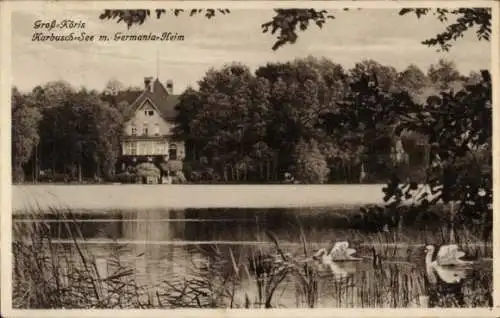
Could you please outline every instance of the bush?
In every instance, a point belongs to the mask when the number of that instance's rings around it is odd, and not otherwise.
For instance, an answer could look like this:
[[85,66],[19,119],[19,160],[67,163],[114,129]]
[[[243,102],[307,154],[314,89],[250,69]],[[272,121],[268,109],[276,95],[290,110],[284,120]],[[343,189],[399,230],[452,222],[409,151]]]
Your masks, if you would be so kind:
[[183,184],[187,183],[187,180],[184,175],[182,171],[178,171],[172,178],[172,184]]
[[13,167],[13,173],[12,175],[13,179],[13,183],[20,183],[24,182],[25,178],[25,174],[23,168],[17,165]]
[[183,170],[183,162],[179,160],[170,160],[165,164],[166,168],[166,170],[170,172],[175,174]]
[[149,177],[147,176],[159,177],[161,173],[159,168],[158,168],[152,163],[141,163],[136,167],[137,171],[137,176],[142,177]]
[[124,172],[114,176],[114,178],[113,178],[115,182],[126,183],[135,183],[137,179],[137,175],[129,172]]

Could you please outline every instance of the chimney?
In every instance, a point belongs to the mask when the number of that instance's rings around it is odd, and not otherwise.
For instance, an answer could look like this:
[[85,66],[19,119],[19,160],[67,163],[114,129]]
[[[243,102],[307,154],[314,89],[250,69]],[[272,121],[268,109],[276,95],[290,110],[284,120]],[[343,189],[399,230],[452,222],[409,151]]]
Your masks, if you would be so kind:
[[144,80],[145,90],[151,90],[152,86],[152,79],[154,78],[150,77],[145,77]]
[[173,81],[171,80],[167,80],[166,83],[166,89],[168,93],[169,94],[173,94]]

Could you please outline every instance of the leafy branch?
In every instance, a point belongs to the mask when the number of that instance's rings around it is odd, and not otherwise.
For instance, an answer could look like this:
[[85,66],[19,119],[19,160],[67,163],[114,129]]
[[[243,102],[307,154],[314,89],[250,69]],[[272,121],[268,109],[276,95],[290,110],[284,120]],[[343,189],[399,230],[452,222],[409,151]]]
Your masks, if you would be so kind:
[[327,10],[303,9],[275,9],[276,15],[272,20],[261,25],[263,34],[269,32],[274,35],[279,31],[279,35],[277,36],[277,40],[271,49],[276,50],[280,47],[288,43],[293,44],[298,40],[297,28],[301,31],[306,31],[311,22],[315,23],[320,28],[322,28],[327,19],[334,19],[334,15],[329,15]]
[[[160,9],[150,10],[146,9],[126,10],[114,10],[106,9],[99,17],[99,19],[104,20],[116,20],[117,23],[125,23],[129,29],[134,24],[142,25],[151,15],[153,10],[157,19],[159,19],[163,16],[167,14],[167,9]],[[207,18],[210,19],[218,14],[229,14],[231,10],[225,9],[219,9],[209,8],[207,9],[193,9],[189,10],[179,9],[173,9],[169,10],[174,17],[178,17],[187,11],[189,11],[189,16],[202,15]]]
[[[444,31],[429,39],[422,41],[422,44],[432,47],[438,47],[444,51],[449,51],[453,42],[464,36],[465,32],[475,27],[477,28],[476,33],[478,39],[489,41],[491,34],[491,10],[487,8],[461,8],[452,10],[441,8],[432,9],[428,8],[404,8],[399,11],[400,16],[413,13],[419,18],[431,14],[437,17],[441,22],[446,23],[452,15],[456,17],[455,21],[449,24]],[[312,9],[274,9],[276,15],[269,21],[261,24],[262,32],[266,33],[277,34],[277,39],[271,49],[276,50],[286,44],[295,44],[298,38],[298,31],[306,31],[311,23],[315,23],[321,29],[328,19],[336,18],[326,10],[318,10]],[[168,13],[166,9],[149,10],[145,9],[133,10],[113,10],[107,9],[98,17],[102,20],[114,20],[125,23],[129,28],[135,24],[141,25],[154,13],[158,20]],[[213,8],[207,9],[169,9],[174,18],[189,11],[189,16],[202,15],[209,19],[221,14],[225,15],[230,13],[229,9]],[[345,7],[344,11],[349,10]]]
[[405,9],[400,10],[399,14],[402,15],[413,13],[419,18],[426,15],[431,14],[437,17],[438,20],[442,22],[448,22],[449,16],[457,16],[456,21],[448,25],[444,31],[436,35],[435,37],[422,41],[422,44],[432,47],[438,46],[443,51],[449,51],[452,45],[449,43],[463,37],[466,31],[475,27],[477,27],[476,33],[478,40],[484,40],[489,41],[491,34],[491,10],[488,8],[461,8],[454,10],[450,10],[441,8],[433,9],[422,8],[416,9],[405,8]]

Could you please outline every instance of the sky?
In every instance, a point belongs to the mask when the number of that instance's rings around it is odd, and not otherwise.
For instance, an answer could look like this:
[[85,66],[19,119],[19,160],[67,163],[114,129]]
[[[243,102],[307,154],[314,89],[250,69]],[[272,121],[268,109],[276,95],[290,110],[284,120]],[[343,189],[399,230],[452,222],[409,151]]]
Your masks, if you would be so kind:
[[[446,26],[433,17],[398,16],[398,9],[367,9],[347,11],[332,11],[336,17],[320,29],[313,25],[305,32],[300,32],[298,41],[292,45],[287,45],[274,52],[271,48],[275,40],[275,35],[262,33],[260,25],[270,20],[274,12],[269,9],[244,9],[232,10],[231,14],[217,17],[209,20],[201,16],[196,17],[167,15],[158,20],[154,18],[128,30],[125,24],[110,20],[99,20],[100,12],[95,10],[79,11],[57,10],[53,7],[42,11],[17,11],[12,13],[12,83],[24,92],[52,80],[64,80],[77,87],[102,90],[110,79],[117,79],[126,86],[142,86],[144,77],[157,75],[162,82],[173,80],[175,93],[181,93],[188,86],[194,86],[211,67],[219,67],[234,61],[246,64],[253,70],[269,62],[286,61],[308,56],[325,57],[348,68],[364,59],[373,59],[383,64],[390,65],[402,70],[411,63],[425,70],[441,58],[453,60],[463,74],[491,67],[491,48],[489,42],[478,41],[472,31],[453,45],[450,52],[439,52],[420,43],[443,30]],[[184,35],[184,41],[168,42],[119,42],[113,41],[80,43],[70,42],[32,42],[35,20],[61,20],[67,18],[86,23],[85,33],[112,36],[117,32],[132,34],[170,32]],[[60,34],[64,31],[52,30]]]

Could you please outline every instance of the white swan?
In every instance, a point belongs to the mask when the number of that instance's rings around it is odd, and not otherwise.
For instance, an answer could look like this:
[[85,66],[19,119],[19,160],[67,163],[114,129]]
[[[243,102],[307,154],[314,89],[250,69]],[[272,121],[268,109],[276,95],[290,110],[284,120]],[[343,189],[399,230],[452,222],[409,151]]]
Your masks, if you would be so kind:
[[473,264],[475,262],[461,260],[465,255],[464,251],[460,251],[458,245],[452,244],[450,245],[445,245],[440,248],[435,260],[433,260],[433,255],[436,248],[432,245],[428,245],[425,250],[426,252],[425,262],[427,275],[431,283],[438,283],[434,272],[444,282],[450,284],[455,284],[460,282],[467,277],[467,270],[466,266]]
[[346,268],[339,266],[338,262],[357,261],[362,259],[352,256],[356,251],[353,249],[348,248],[348,242],[337,242],[329,253],[323,248],[319,250],[313,255],[312,259],[319,261],[320,264],[330,270],[334,279],[338,281],[339,280],[343,280],[347,278],[354,272],[355,272],[355,268]]
[[324,249],[319,250],[317,254],[321,252],[322,256],[324,257],[331,258],[331,260],[337,262],[354,261],[358,261],[362,260],[361,258],[352,256],[356,251],[355,249],[351,248],[349,248],[349,243],[346,241],[342,242],[338,242],[334,245],[329,254],[326,254],[326,250]]

